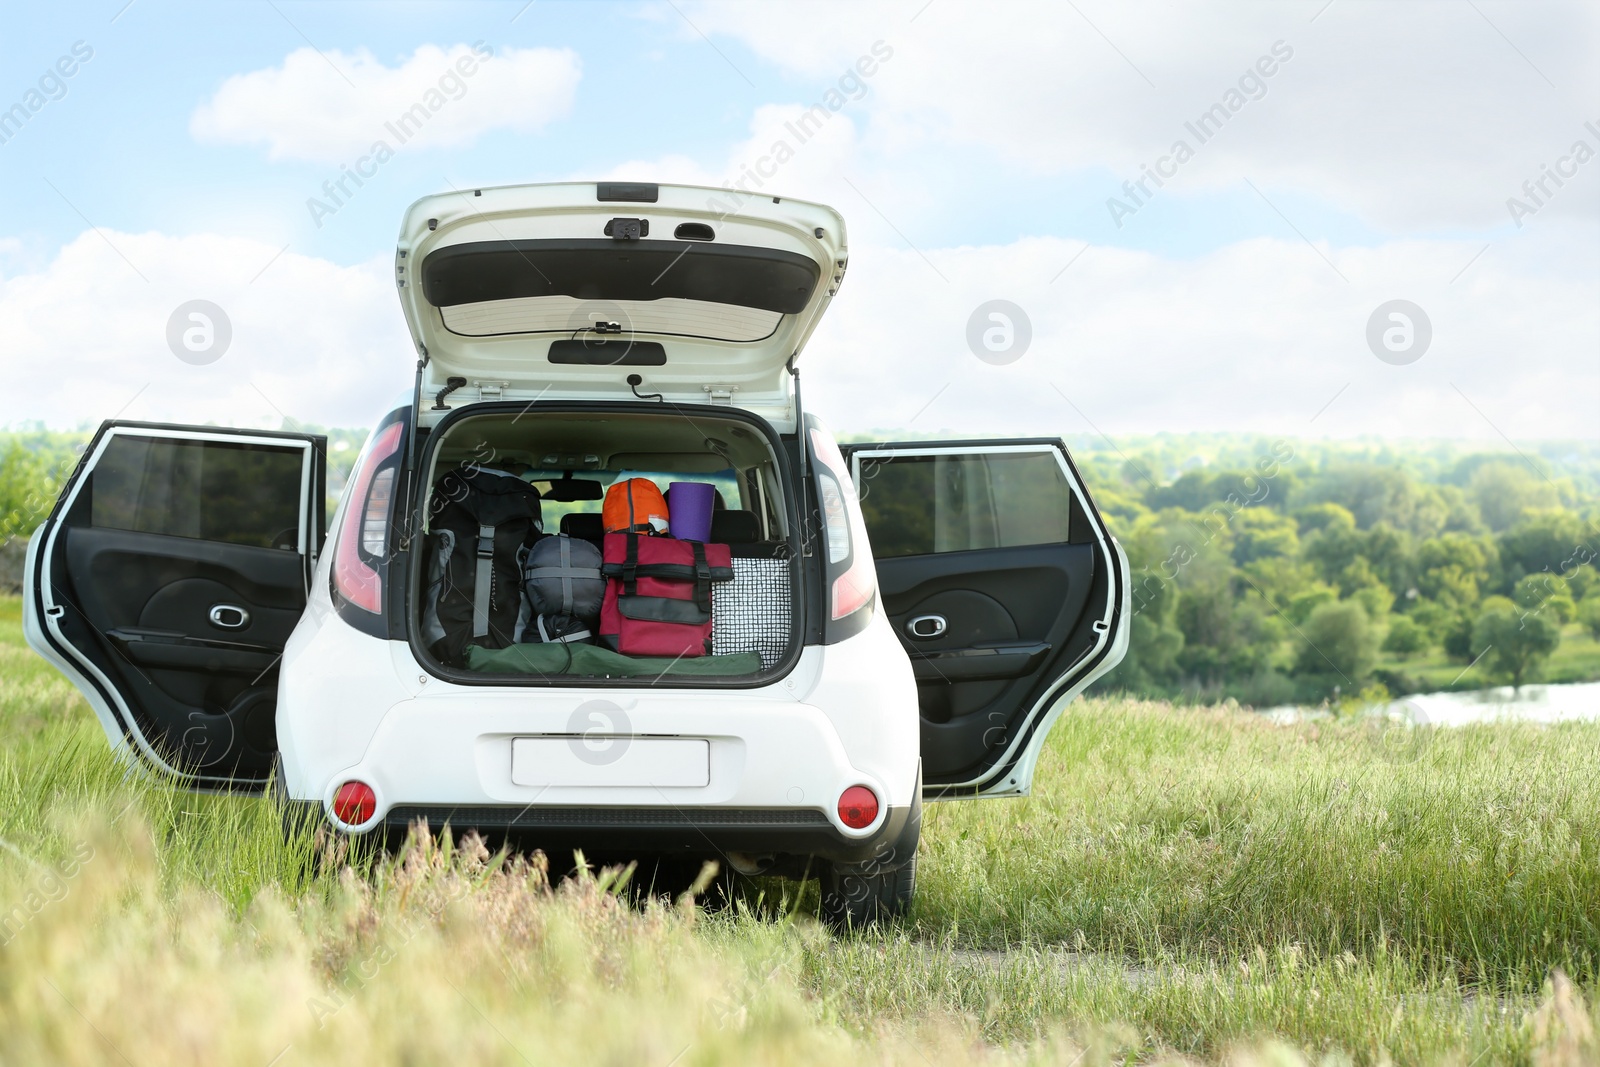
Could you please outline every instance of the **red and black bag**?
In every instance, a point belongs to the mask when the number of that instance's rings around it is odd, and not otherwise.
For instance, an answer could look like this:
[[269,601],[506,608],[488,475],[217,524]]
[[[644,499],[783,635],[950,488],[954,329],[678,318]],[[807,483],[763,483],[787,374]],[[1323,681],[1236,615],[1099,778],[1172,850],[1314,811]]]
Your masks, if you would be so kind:
[[643,656],[694,657],[710,654],[712,643],[711,584],[733,579],[729,546],[634,534],[608,533],[604,538],[602,573],[608,580],[599,622],[599,642],[623,654]]

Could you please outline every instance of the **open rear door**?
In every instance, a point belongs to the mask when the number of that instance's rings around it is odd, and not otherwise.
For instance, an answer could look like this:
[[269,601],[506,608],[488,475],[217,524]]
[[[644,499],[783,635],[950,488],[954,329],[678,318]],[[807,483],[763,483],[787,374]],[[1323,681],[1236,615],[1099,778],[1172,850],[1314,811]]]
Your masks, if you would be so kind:
[[846,447],[874,557],[883,607],[910,656],[919,690],[925,793],[931,797],[1019,795],[1028,791],[1039,752],[1054,718],[1072,697],[1119,662],[1127,645],[1127,563],[1097,512],[1060,439],[890,443]]
[[34,534],[27,558],[25,630],[29,644],[79,686],[98,716],[114,749],[200,789],[261,789],[270,775],[275,755],[276,678],[283,649],[306,604],[310,574],[324,534],[325,438],[312,435],[111,422],[103,423],[47,520]]

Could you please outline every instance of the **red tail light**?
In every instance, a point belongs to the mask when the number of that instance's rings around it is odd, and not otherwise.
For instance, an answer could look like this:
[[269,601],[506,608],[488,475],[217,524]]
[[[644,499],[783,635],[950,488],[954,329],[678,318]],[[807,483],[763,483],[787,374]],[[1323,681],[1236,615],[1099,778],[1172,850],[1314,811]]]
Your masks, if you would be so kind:
[[382,611],[382,581],[377,566],[385,550],[390,519],[395,467],[383,465],[395,456],[401,441],[403,426],[395,422],[379,433],[359,463],[339,529],[334,564],[334,588],[345,601],[374,614]]
[[858,557],[849,570],[835,580],[832,589],[831,616],[834,620],[842,619],[869,604],[875,591],[875,565],[872,560]]
[[358,781],[350,781],[341,785],[333,800],[333,809],[336,817],[349,826],[358,826],[370,820],[375,812],[376,798],[373,789],[365,783]]
[[832,437],[822,430],[814,428],[810,432],[813,455],[819,466],[815,476],[824,537],[824,546],[831,588],[830,617],[836,622],[870,606],[876,591],[876,568],[868,547],[855,489],[846,462]]
[[853,829],[864,829],[869,826],[876,820],[879,810],[879,801],[875,794],[867,787],[858,785],[846,789],[839,798],[838,811],[841,821],[847,826]]

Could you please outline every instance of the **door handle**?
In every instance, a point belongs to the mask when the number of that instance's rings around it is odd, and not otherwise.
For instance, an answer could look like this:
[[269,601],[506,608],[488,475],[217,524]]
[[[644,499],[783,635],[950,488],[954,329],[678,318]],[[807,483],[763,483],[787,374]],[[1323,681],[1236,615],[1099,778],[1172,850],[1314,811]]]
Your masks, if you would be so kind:
[[236,630],[241,629],[249,623],[251,618],[249,611],[241,606],[223,603],[212,606],[208,616],[210,623],[217,628],[228,630]]
[[911,618],[905,625],[905,631],[912,639],[923,640],[935,638],[944,634],[948,628],[948,622],[944,616],[937,614],[925,614]]

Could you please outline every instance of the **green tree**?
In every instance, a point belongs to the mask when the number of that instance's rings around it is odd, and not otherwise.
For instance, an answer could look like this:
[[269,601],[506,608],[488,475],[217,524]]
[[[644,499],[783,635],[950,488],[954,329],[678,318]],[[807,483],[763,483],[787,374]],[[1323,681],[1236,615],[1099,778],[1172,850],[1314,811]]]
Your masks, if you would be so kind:
[[1242,592],[1226,582],[1195,588],[1184,588],[1179,603],[1178,622],[1184,636],[1184,645],[1179,661],[1187,675],[1210,685],[1247,677],[1269,666],[1282,641],[1282,632],[1276,615],[1249,589]]
[[1222,499],[1227,493],[1218,491],[1215,477],[1204,470],[1192,470],[1184,473],[1169,485],[1152,487],[1145,493],[1145,503],[1153,510],[1177,508],[1192,512],[1200,512],[1209,504]]
[[1461,487],[1453,485],[1436,486],[1439,499],[1445,510],[1444,531],[1465,533],[1476,536],[1484,534],[1488,532],[1476,504]]
[[1461,533],[1446,533],[1418,545],[1415,559],[1417,588],[1421,594],[1438,603],[1459,607],[1469,606],[1477,603],[1484,585],[1491,580],[1492,568],[1498,556],[1493,543]]
[[1323,604],[1314,609],[1301,630],[1305,641],[1297,655],[1297,667],[1301,673],[1317,675],[1335,673],[1341,677],[1347,689],[1355,687],[1367,678],[1375,664],[1378,648],[1378,636],[1364,608],[1351,600]]
[[1429,643],[1428,631],[1407,615],[1397,615],[1390,620],[1389,629],[1382,646],[1384,650],[1403,656],[1409,656],[1425,649]]
[[1241,510],[1234,516],[1231,525],[1234,537],[1232,557],[1236,563],[1242,565],[1269,558],[1291,558],[1298,554],[1300,546],[1296,523],[1292,518],[1265,507],[1249,507]]
[[1600,552],[1600,537],[1574,513],[1563,509],[1529,512],[1498,538],[1500,559],[1504,572],[1504,579],[1510,586],[1526,575],[1547,571],[1559,575],[1569,574]]
[[1508,678],[1515,688],[1539,676],[1546,661],[1559,645],[1559,627],[1544,616],[1522,612],[1510,599],[1496,596],[1485,600],[1472,628],[1472,640],[1475,654],[1484,656],[1484,663],[1491,673]]
[[1197,547],[1177,578],[1178,594],[1176,622],[1185,639],[1178,661],[1184,674],[1207,685],[1218,685],[1232,678],[1244,678],[1265,666],[1282,641],[1273,610],[1236,576],[1225,537]]
[[1600,640],[1600,594],[1593,594],[1582,601],[1579,605],[1577,615],[1578,620],[1587,628],[1596,640]]
[[1290,617],[1297,625],[1304,625],[1314,611],[1323,605],[1337,602],[1339,590],[1323,582],[1318,581],[1310,583],[1291,598],[1287,610]]
[[1094,499],[1098,510],[1112,527],[1114,534],[1120,537],[1138,519],[1148,514],[1148,510],[1127,487],[1118,482],[1094,488]]
[[1385,521],[1378,523],[1367,531],[1362,548],[1362,556],[1370,563],[1371,568],[1396,597],[1402,596],[1415,585],[1416,575],[1415,549],[1412,536],[1404,530],[1397,530]]
[[1421,486],[1405,471],[1389,464],[1343,462],[1317,474],[1303,490],[1302,497],[1311,502],[1334,502],[1351,512],[1359,529],[1366,530],[1381,522],[1400,528],[1431,536],[1443,527],[1448,511],[1447,505],[1427,487]]
[[1355,518],[1348,509],[1338,504],[1323,502],[1301,508],[1294,513],[1302,536],[1311,532],[1320,531],[1330,526],[1334,526],[1353,531],[1356,525]]
[[[1325,684],[1361,687],[1372,642],[1398,658],[1438,649],[1462,665],[1490,646],[1474,632],[1490,595],[1506,597],[1489,612],[1491,629],[1511,604],[1522,631],[1517,640],[1534,648],[1519,676],[1537,674],[1545,627],[1577,620],[1600,634],[1600,445],[1567,441],[1543,450],[1560,458],[1562,476],[1551,481],[1515,455],[1471,451],[1463,446],[1271,441],[1234,435],[1155,438],[1113,449],[1084,439],[1078,462],[1134,566],[1135,605],[1131,650],[1121,675],[1131,687],[1169,695],[1181,686],[1240,697],[1291,688],[1304,700]],[[1326,635],[1314,644],[1335,654],[1339,671],[1299,642],[1315,617]],[[1510,678],[1494,649],[1495,669]],[[1365,632],[1351,612],[1365,613]]]
[[1546,573],[1525,575],[1515,586],[1511,598],[1524,613],[1547,614],[1560,626],[1572,621],[1576,614],[1576,606],[1570,592],[1567,582],[1557,575]]
[[13,438],[0,458],[0,541],[18,536],[26,538],[43,518],[54,499],[55,493],[44,464],[40,457]]
[[1575,601],[1581,601],[1600,586],[1600,576],[1592,562],[1587,562],[1563,573],[1563,577]]
[[1265,557],[1238,568],[1242,587],[1248,594],[1263,596],[1273,607],[1294,616],[1291,606],[1300,595],[1317,585],[1312,567],[1296,558],[1282,557]]
[[1447,655],[1456,662],[1468,662],[1474,659],[1481,648],[1474,645],[1473,630],[1476,619],[1475,608],[1461,607],[1453,612],[1445,629],[1441,643]]
[[1132,614],[1128,654],[1117,670],[1119,683],[1137,692],[1159,692],[1177,683],[1180,674],[1177,659],[1185,640],[1175,621],[1179,594],[1178,577],[1188,559],[1187,545],[1180,547],[1155,516],[1146,514],[1131,523],[1121,540],[1130,562]]
[[1300,515],[1302,531],[1306,528],[1306,521],[1321,522],[1320,526],[1304,537],[1302,556],[1317,568],[1319,577],[1328,582],[1338,584],[1342,573],[1362,554],[1365,538],[1355,527],[1354,519],[1348,511],[1337,505],[1323,504],[1306,510]]
[[1455,616],[1452,608],[1428,599],[1420,597],[1411,603],[1406,616],[1424,630],[1429,644],[1442,642]]
[[1529,509],[1554,506],[1557,502],[1555,490],[1548,482],[1523,463],[1496,461],[1482,464],[1473,472],[1469,485],[1469,494],[1475,502],[1484,521],[1496,532],[1508,529]]
[[[1388,594],[1386,585],[1377,573],[1368,558],[1363,555],[1357,555],[1340,572],[1337,577],[1337,583],[1342,596],[1347,597],[1362,589],[1369,587],[1382,588]],[[1392,592],[1389,596],[1391,603],[1393,599]]]
[[1134,615],[1130,622],[1128,651],[1117,669],[1118,683],[1129,690],[1148,693],[1161,691],[1175,683],[1179,676],[1177,657],[1183,646],[1184,636],[1170,621],[1146,609]]

